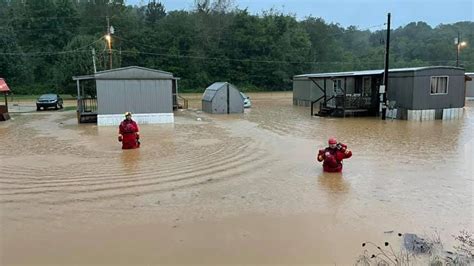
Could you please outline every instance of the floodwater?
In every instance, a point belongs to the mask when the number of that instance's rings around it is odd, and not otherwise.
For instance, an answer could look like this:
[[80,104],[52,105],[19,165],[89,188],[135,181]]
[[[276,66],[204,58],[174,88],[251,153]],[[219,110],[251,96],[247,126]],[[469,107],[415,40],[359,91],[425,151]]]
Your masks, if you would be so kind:
[[[366,241],[400,243],[396,233],[439,234],[449,248],[453,235],[461,230],[474,228],[474,176],[473,172],[474,120],[474,102],[468,102],[462,120],[417,122],[390,120],[382,121],[377,118],[347,118],[343,119],[310,117],[308,108],[292,106],[291,93],[250,94],[254,107],[238,115],[209,115],[198,112],[199,99],[191,94],[190,110],[176,112],[175,125],[141,125],[142,147],[137,150],[121,151],[116,128],[91,125],[78,125],[73,111],[34,112],[12,114],[13,120],[0,124],[0,265],[71,265],[240,264],[353,264],[363,251],[361,243]],[[353,157],[345,161],[343,174],[325,174],[315,159],[316,152],[324,146],[328,136],[335,136],[353,151]]]

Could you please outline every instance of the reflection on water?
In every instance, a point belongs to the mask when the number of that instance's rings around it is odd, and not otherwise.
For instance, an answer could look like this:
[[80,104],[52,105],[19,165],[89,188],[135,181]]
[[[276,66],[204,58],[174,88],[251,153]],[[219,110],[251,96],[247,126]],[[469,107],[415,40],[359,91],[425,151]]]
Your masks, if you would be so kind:
[[324,189],[327,193],[332,194],[332,193],[337,194],[347,193],[349,190],[350,186],[346,180],[344,178],[343,173],[330,173],[322,172],[317,178],[318,184],[320,187]]
[[122,165],[125,172],[129,174],[133,174],[137,172],[141,158],[141,156],[140,149],[132,149],[130,150],[124,150],[121,154]]

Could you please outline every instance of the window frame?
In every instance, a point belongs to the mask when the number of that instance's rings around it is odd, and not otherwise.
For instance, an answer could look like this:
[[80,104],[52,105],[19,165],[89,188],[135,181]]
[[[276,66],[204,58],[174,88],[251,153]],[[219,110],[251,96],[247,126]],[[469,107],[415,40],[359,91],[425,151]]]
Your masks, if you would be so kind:
[[[447,95],[449,92],[449,76],[445,75],[441,76],[430,76],[430,95]],[[432,92],[432,88],[433,78],[446,78],[446,88],[445,92],[439,93],[434,93]]]

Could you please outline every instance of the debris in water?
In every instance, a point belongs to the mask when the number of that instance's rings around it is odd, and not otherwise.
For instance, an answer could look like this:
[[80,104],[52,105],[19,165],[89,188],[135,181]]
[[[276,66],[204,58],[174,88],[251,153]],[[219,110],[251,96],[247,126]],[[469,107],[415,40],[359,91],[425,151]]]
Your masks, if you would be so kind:
[[426,240],[417,236],[416,234],[404,234],[404,244],[405,248],[409,251],[411,251],[417,254],[423,254],[428,252],[431,250],[432,244],[430,243]]

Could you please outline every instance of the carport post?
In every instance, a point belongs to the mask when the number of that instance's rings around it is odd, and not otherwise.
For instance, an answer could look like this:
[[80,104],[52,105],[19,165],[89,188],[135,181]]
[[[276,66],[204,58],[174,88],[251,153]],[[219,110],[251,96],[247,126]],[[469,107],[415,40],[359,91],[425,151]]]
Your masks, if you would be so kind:
[[5,99],[6,111],[8,114],[8,103],[7,96],[7,92],[5,92],[4,95]]
[[77,108],[79,112],[82,112],[81,108],[80,99],[80,85],[79,81],[80,83],[79,79],[76,80],[77,88]]

